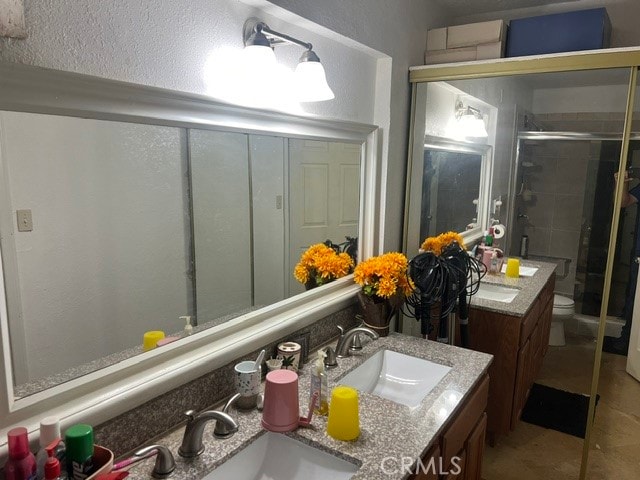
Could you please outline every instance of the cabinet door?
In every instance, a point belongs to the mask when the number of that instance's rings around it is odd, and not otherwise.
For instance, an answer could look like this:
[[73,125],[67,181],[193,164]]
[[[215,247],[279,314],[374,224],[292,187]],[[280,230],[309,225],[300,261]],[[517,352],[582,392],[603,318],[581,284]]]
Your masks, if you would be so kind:
[[482,463],[484,448],[487,423],[487,416],[485,412],[482,416],[467,440],[465,448],[466,452],[465,473],[464,480],[481,480]]
[[440,449],[438,445],[434,445],[422,458],[422,464],[418,464],[413,468],[415,473],[408,476],[409,480],[439,480],[439,474],[441,458]]
[[465,479],[466,465],[466,451],[462,449],[456,456],[452,458],[452,462],[449,466],[445,471],[447,472],[442,477],[443,479],[450,480],[456,479],[461,480]]
[[521,349],[519,354],[513,405],[511,421],[511,429],[513,430],[521,415],[522,410],[526,401],[530,385],[531,372],[532,368],[532,352],[531,341],[529,338]]
[[542,330],[542,356],[545,357],[548,350],[549,344],[549,339],[552,316],[553,304],[553,296],[548,301],[544,309],[540,319]]

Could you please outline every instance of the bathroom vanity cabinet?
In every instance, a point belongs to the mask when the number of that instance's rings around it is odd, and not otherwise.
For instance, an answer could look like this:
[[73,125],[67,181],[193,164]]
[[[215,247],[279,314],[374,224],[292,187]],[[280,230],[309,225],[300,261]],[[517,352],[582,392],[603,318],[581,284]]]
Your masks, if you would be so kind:
[[[485,375],[479,382],[458,414],[448,421],[443,430],[422,458],[422,465],[427,468],[418,471],[409,478],[415,480],[456,479],[480,480],[481,476],[482,459],[487,423],[487,416],[486,411],[490,386],[489,376]],[[439,472],[449,472],[440,476]],[[452,461],[457,456],[455,463]]]
[[555,275],[551,275],[537,295],[524,315],[520,316],[510,315],[507,308],[502,312],[489,310],[479,307],[472,307],[469,316],[470,348],[494,355],[494,359],[489,371],[491,381],[489,389],[488,422],[487,428],[489,443],[494,444],[495,435],[508,433],[515,428],[528,397],[530,389],[540,369],[543,359],[547,352],[553,305],[553,294],[555,282]]

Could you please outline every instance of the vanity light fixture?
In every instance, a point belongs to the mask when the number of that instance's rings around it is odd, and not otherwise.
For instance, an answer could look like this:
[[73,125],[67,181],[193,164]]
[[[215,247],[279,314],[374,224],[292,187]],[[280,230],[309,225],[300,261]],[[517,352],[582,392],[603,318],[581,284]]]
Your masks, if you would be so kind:
[[465,107],[462,101],[457,101],[455,108],[455,117],[459,124],[459,128],[462,134],[467,137],[474,137],[483,138],[488,137],[488,133],[486,129],[484,118],[481,111],[468,105]]
[[314,51],[311,43],[304,42],[288,35],[274,31],[264,23],[254,18],[250,18],[245,22],[243,30],[244,49],[247,61],[252,63],[256,71],[276,64],[274,47],[285,44],[291,44],[303,47],[305,51],[300,58],[294,73],[294,82],[297,100],[301,102],[310,102],[330,100],[336,97],[327,83],[324,69],[318,56]]

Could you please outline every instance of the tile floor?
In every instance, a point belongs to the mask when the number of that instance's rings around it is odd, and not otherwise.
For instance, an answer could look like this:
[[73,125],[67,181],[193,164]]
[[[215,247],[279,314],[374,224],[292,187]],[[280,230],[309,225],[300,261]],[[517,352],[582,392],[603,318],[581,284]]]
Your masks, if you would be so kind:
[[[640,384],[625,372],[626,357],[604,353],[602,362],[599,392],[601,398],[597,408],[587,475],[588,480],[637,480],[640,476]],[[483,479],[491,480],[577,479],[579,475],[583,440],[572,436],[519,421],[518,427],[509,435],[498,437],[497,445],[493,448],[486,446],[483,468]],[[549,386],[580,393],[588,393],[590,389],[595,344],[593,340],[583,337],[567,337],[567,347],[551,347],[546,357],[537,382]]]

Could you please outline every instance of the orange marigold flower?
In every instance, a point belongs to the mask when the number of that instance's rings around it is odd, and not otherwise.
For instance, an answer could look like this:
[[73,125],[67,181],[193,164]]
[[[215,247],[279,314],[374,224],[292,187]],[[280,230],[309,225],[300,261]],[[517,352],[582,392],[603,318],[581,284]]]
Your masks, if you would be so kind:
[[345,253],[336,253],[334,249],[322,243],[312,245],[302,254],[299,262],[294,269],[294,277],[301,283],[305,283],[312,279],[319,285],[335,280],[351,273],[354,265],[353,261],[349,255]]
[[354,281],[363,287],[364,293],[368,295],[376,295],[385,298],[389,298],[399,292],[407,296],[411,294],[412,290],[407,274],[408,260],[404,254],[396,252],[392,252],[375,257],[372,257],[362,262],[356,266],[354,273]]

